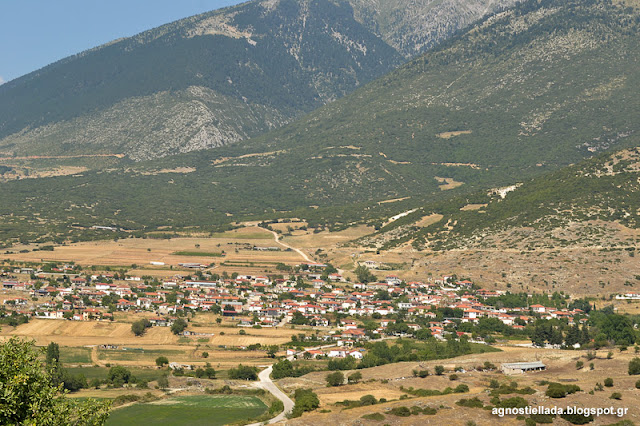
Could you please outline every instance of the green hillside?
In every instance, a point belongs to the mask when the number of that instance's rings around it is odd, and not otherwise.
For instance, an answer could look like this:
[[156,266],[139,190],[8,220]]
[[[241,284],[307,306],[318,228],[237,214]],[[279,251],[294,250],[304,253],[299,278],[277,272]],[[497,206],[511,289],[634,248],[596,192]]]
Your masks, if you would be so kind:
[[357,86],[389,71],[402,62],[402,56],[378,37],[355,20],[350,7],[325,0],[281,0],[276,2],[255,1],[181,20],[65,59],[0,87],[0,151],[19,155],[113,153],[125,154],[134,159],[145,159],[223,145],[276,128],[298,116],[351,91]]
[[[589,245],[592,240],[605,242],[615,248],[618,239],[599,234],[603,223],[616,223],[631,228],[640,228],[640,146],[602,155],[525,182],[502,197],[495,194],[477,194],[470,198],[463,198],[435,207],[435,211],[445,213],[444,219],[427,229],[408,228],[396,243],[412,239],[417,248],[429,247],[439,249],[459,247],[486,247],[491,240],[490,236],[500,233],[511,233],[511,243],[524,242],[529,249],[545,244],[554,244],[557,248],[574,244]],[[479,211],[459,211],[469,202],[488,204]],[[581,236],[571,232],[552,232],[556,229],[576,228]],[[640,139],[634,135],[635,144],[640,145]],[[445,222],[454,223],[452,227],[445,227]],[[523,229],[530,230],[525,232],[512,232]]]
[[[61,236],[71,232],[68,225],[113,225],[138,230],[159,227],[215,226],[245,217],[302,216],[314,223],[334,226],[362,220],[375,221],[411,208],[445,202],[494,187],[511,185],[567,166],[605,151],[637,145],[640,78],[639,56],[640,40],[639,11],[605,1],[535,1],[529,1],[485,20],[396,71],[381,78],[279,130],[228,147],[79,175],[8,183],[0,186],[3,239],[18,235],[16,230],[27,227],[35,236],[54,228]],[[406,197],[404,201],[379,205],[379,201]]]
[[69,57],[0,87],[0,154],[22,156],[31,155],[125,154],[129,159],[142,160],[226,145],[273,130],[318,107],[339,98],[402,64],[406,57],[422,52],[500,5],[509,4],[514,0],[464,0],[453,2],[399,0],[380,2],[317,0],[255,0],[236,6],[191,17]]

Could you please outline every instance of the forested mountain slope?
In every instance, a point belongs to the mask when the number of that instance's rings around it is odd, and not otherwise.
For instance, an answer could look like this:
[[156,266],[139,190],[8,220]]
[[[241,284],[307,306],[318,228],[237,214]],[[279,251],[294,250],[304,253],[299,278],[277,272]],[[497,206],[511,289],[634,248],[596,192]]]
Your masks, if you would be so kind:
[[403,0],[351,3],[331,0],[256,0],[236,6],[191,17],[69,57],[35,72],[0,86],[0,153],[19,156],[32,155],[122,154],[136,161],[230,144],[269,131],[346,94],[402,64],[407,56],[421,52],[500,5],[509,4],[512,0],[461,0],[445,2]]
[[[81,225],[110,224],[134,229],[222,224],[238,218],[296,214],[317,223],[347,223],[383,214],[392,209],[409,209],[505,185],[511,185],[575,163],[606,150],[636,146],[640,120],[639,18],[639,11],[603,0],[578,1],[534,0],[492,16],[403,67],[276,131],[227,147],[74,176],[6,183],[0,186],[5,236],[28,223],[34,233],[51,228],[66,235],[69,222]],[[378,205],[379,201],[407,198],[397,203]]]

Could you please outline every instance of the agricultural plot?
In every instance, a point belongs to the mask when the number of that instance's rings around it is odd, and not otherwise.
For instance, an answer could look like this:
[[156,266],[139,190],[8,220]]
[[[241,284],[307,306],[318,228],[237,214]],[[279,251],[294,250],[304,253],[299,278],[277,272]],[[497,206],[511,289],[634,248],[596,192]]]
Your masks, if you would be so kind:
[[[270,231],[252,226],[210,236],[196,237],[178,237],[169,239],[157,238],[134,238],[115,241],[108,240],[78,243],[55,247],[54,251],[30,251],[22,254],[18,251],[34,249],[30,246],[17,247],[15,253],[5,255],[10,259],[29,262],[51,261],[56,262],[74,262],[81,265],[94,265],[130,269],[136,267],[128,273],[136,275],[172,276],[176,270],[181,270],[180,263],[199,263],[204,265],[229,263],[228,267],[217,267],[216,272],[221,273],[225,271],[250,273],[246,268],[257,266],[253,273],[264,272],[265,266],[273,268],[279,262],[293,265],[303,261],[302,257],[294,251],[285,251],[286,247],[278,245]],[[252,250],[252,246],[265,247],[281,247],[282,251],[262,251]]]
[[106,425],[122,426],[146,424],[155,425],[223,425],[253,418],[259,416],[267,410],[266,405],[258,398],[251,396],[214,395],[210,396],[180,396],[146,404],[135,404],[112,412]]
[[91,348],[75,347],[60,347],[60,361],[64,364],[87,364],[91,363]]
[[51,342],[55,342],[62,346],[74,347],[106,344],[139,346],[144,345],[164,345],[177,343],[177,336],[173,335],[168,328],[160,327],[151,328],[142,337],[135,337],[131,331],[131,325],[126,323],[110,322],[99,322],[93,321],[87,322],[34,319],[13,329],[8,327],[3,328],[0,332],[0,337],[11,335],[34,339],[39,346],[45,346]]

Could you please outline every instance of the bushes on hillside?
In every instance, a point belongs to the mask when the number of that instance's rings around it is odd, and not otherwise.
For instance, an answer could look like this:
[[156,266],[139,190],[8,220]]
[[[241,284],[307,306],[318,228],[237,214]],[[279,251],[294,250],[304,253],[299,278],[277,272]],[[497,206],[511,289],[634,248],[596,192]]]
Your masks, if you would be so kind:
[[319,407],[319,400],[317,395],[310,389],[296,389],[294,396],[295,404],[290,417],[300,417],[303,413],[308,411],[312,411]]

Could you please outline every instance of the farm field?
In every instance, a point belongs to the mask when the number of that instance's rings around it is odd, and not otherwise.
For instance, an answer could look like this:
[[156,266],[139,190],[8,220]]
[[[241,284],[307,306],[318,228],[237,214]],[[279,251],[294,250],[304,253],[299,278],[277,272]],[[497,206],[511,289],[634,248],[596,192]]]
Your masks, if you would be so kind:
[[[263,346],[278,345],[290,341],[292,335],[298,334],[299,330],[284,328],[240,329],[232,326],[210,326],[216,322],[213,314],[199,314],[193,320],[191,330],[204,333],[213,333],[215,336],[205,338],[176,336],[166,327],[151,327],[143,336],[135,337],[131,331],[131,322],[145,315],[122,313],[116,316],[120,321],[108,322],[85,322],[58,320],[33,319],[28,323],[15,327],[5,326],[0,331],[0,341],[14,336],[35,340],[38,346],[45,346],[52,342],[60,344],[61,359],[65,364],[76,365],[96,365],[103,366],[107,364],[143,367],[154,367],[156,357],[165,356],[171,361],[200,366],[208,362],[218,369],[227,369],[236,366],[239,362],[256,366],[271,364],[273,360],[267,357],[265,351],[235,350],[240,346],[246,346],[259,343]],[[101,349],[98,345],[115,345],[118,349]],[[207,352],[209,357],[203,358],[203,352]],[[239,330],[244,330],[246,334],[241,335]]]
[[[129,268],[134,264],[146,275],[150,272],[155,272],[163,276],[170,276],[180,269],[178,263],[201,263],[207,265],[213,263],[218,264],[229,261],[251,263],[269,262],[274,265],[279,262],[297,264],[303,260],[300,255],[292,251],[273,251],[254,251],[250,249],[254,245],[259,247],[278,246],[270,232],[258,227],[248,227],[204,237],[178,237],[169,239],[153,238],[133,238],[114,241],[109,240],[77,243],[61,246],[56,246],[53,252],[31,251],[27,253],[17,253],[23,249],[33,249],[29,246],[17,247],[13,254],[5,254],[6,258],[19,261],[32,262],[48,261],[61,262],[74,262],[81,265],[94,265]],[[160,262],[166,265],[151,265],[151,262]],[[215,268],[221,272],[229,268]],[[216,255],[225,251],[225,256]]]
[[210,396],[180,396],[145,404],[136,404],[112,411],[106,425],[125,426],[129,425],[136,426],[143,424],[156,425],[223,425],[243,420],[247,420],[258,416],[265,412],[267,407],[260,399],[250,396],[214,395]]

